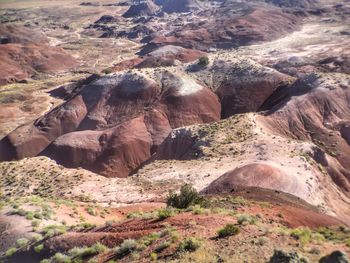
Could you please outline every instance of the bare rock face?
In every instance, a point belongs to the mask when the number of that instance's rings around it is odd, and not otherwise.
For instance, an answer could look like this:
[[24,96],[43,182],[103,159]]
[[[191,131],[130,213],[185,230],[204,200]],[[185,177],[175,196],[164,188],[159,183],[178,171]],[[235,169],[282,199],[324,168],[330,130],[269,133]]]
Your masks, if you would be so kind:
[[123,15],[123,17],[128,18],[132,17],[145,16],[149,16],[154,15],[158,12],[159,8],[154,2],[150,0],[148,0],[136,5],[132,5]]
[[349,81],[349,76],[342,74],[335,75],[311,75],[299,80],[292,86],[279,89],[267,102],[266,105],[270,105],[271,109],[267,114],[262,121],[273,131],[296,139],[309,140],[316,144],[325,154],[324,158],[317,157],[316,160],[329,173],[336,184],[343,189],[348,192],[350,191],[350,175],[349,171],[350,167],[350,146],[348,136],[348,126],[350,119],[349,96],[350,96]]
[[209,185],[204,191],[204,192],[212,194],[234,192],[236,187],[255,187],[276,190],[281,191],[292,194],[298,196],[298,192],[305,187],[301,184],[303,183],[298,183],[298,178],[290,176],[285,173],[279,169],[268,164],[262,163],[254,163],[240,167],[228,172],[220,177]]
[[32,123],[19,127],[0,142],[0,160],[18,159],[31,156],[46,155],[68,167],[76,167],[81,166],[101,174],[114,177],[123,177],[127,175],[150,157],[168,134],[172,128],[199,123],[216,121],[220,119],[220,105],[217,96],[207,88],[181,73],[177,74],[163,72],[158,79],[153,79],[137,73],[125,73],[103,77],[93,81],[82,87],[80,92],[63,104]]
[[0,51],[0,84],[4,84],[8,83],[21,81],[29,78],[39,72],[44,73],[53,73],[65,70],[74,67],[77,63],[73,57],[68,54],[62,49],[58,47],[52,47],[48,45],[48,40],[42,33],[31,30],[27,28],[16,26],[0,25],[1,46]]

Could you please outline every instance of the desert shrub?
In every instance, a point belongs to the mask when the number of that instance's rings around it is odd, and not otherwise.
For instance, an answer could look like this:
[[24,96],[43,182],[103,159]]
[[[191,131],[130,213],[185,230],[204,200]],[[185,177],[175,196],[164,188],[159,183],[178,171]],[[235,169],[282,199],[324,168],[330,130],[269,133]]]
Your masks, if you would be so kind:
[[31,222],[31,226],[34,227],[38,227],[40,225],[40,221],[36,220],[34,220]]
[[204,57],[200,57],[198,60],[198,64],[202,66],[207,66],[209,63],[209,58],[206,56],[202,56]]
[[57,263],[71,263],[71,261],[70,257],[64,254],[60,253],[56,253],[53,257],[54,262]]
[[151,261],[156,261],[158,257],[157,253],[153,252],[150,254],[150,257]]
[[31,241],[37,242],[43,238],[42,235],[38,234],[39,233],[34,233],[30,238]]
[[16,245],[19,247],[23,247],[27,245],[28,245],[29,241],[27,238],[19,238],[18,240],[17,238]]
[[153,211],[155,212],[132,212],[128,213],[127,218],[130,219],[136,218],[149,219],[157,218],[158,216],[158,215],[157,211]]
[[97,214],[93,207],[90,206],[86,208],[87,213],[92,216],[96,216]]
[[125,239],[117,250],[117,255],[121,257],[125,256],[130,253],[137,249],[137,242],[133,239]]
[[44,245],[42,244],[40,244],[34,247],[34,251],[37,253],[40,253],[44,247]]
[[46,237],[52,237],[58,235],[60,235],[66,233],[67,229],[67,227],[63,225],[48,225],[42,230],[42,234]]
[[179,195],[174,192],[170,192],[167,198],[167,205],[170,206],[177,208],[182,209],[188,208],[189,206],[198,204],[201,205],[205,204],[205,199],[199,195],[197,191],[191,186],[187,184],[186,184],[181,187]]
[[172,244],[168,241],[166,241],[164,242],[155,248],[155,252],[159,253],[170,246]]
[[5,252],[5,256],[7,257],[11,257],[13,255],[17,252],[17,248],[12,247],[10,248]]
[[219,229],[217,233],[220,238],[229,236],[236,235],[239,233],[240,229],[236,226],[232,224],[226,224],[223,228]]
[[172,216],[173,216],[179,212],[174,209],[170,207],[166,207],[168,208],[158,210],[158,218],[161,220],[163,220]]
[[162,235],[159,233],[152,233],[140,239],[140,243],[145,246],[149,246],[150,245]]
[[102,244],[98,242],[94,245],[90,247],[76,247],[69,250],[69,255],[76,258],[82,258],[95,255],[103,252],[107,250],[107,247]]
[[110,68],[105,68],[107,69],[102,70],[102,73],[107,74],[109,74],[113,72],[114,71]]
[[256,222],[256,218],[252,216],[246,215],[240,215],[237,220],[238,224],[244,225],[249,224],[255,224]]
[[300,243],[304,245],[310,242],[310,241],[312,237],[312,233],[310,229],[306,228],[298,228],[291,230],[290,234],[291,236],[299,241],[300,241]]
[[184,251],[192,252],[197,250],[201,245],[201,241],[193,237],[188,237],[190,238],[187,238],[180,243],[177,249],[180,252],[186,252]]
[[210,211],[209,210],[204,208],[197,204],[198,205],[193,205],[189,207],[188,207],[187,211],[191,211],[193,214],[198,215],[205,214],[209,214]]

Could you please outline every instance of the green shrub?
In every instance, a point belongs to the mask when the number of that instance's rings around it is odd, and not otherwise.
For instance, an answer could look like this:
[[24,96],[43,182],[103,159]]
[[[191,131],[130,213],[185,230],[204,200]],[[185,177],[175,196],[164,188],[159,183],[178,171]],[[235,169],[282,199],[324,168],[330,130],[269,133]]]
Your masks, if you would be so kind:
[[36,220],[35,220],[31,222],[31,226],[34,227],[38,227],[40,225],[40,221]]
[[17,248],[12,247],[10,248],[5,252],[5,256],[7,257],[11,257],[13,255],[17,252]]
[[153,252],[150,254],[150,257],[151,261],[156,261],[158,257],[157,253]]
[[187,238],[180,243],[177,249],[180,252],[188,251],[189,252],[193,252],[197,250],[201,245],[201,241],[193,237],[188,237],[190,238]]
[[198,215],[205,214],[209,214],[209,210],[201,207],[201,206],[197,204],[198,205],[193,205],[188,208],[187,211],[191,211],[193,214]]
[[255,224],[256,222],[256,218],[248,215],[240,215],[237,220],[238,224],[244,225],[249,224]]
[[40,244],[34,247],[34,251],[37,253],[40,253],[44,247],[44,245],[42,244]]
[[200,205],[205,204],[205,200],[203,197],[199,196],[198,192],[191,186],[187,184],[186,184],[181,187],[179,195],[173,192],[170,192],[167,198],[167,205],[170,206],[181,209],[183,209],[187,208],[192,205],[198,204]]
[[42,234],[46,237],[52,237],[58,235],[60,235],[66,233],[67,229],[67,227],[63,225],[48,225],[42,230]]
[[166,207],[168,208],[158,210],[158,218],[161,220],[163,220],[170,217],[175,215],[177,212],[176,210],[171,208],[172,207]]
[[21,238],[17,239],[16,243],[19,248],[20,246],[20,248],[25,246],[28,245],[29,241],[27,238]]
[[155,252],[159,253],[170,246],[171,244],[170,242],[166,241],[164,242],[155,248]]
[[291,230],[290,235],[294,238],[300,241],[301,244],[304,245],[310,242],[312,235],[312,233],[310,229],[306,228],[298,228]]
[[204,57],[200,57],[198,60],[198,64],[202,66],[207,66],[209,63],[209,58],[206,56],[202,56]]
[[87,246],[81,247],[76,247],[69,250],[68,254],[73,257],[78,258],[82,258],[95,255],[106,251],[108,248],[99,242],[90,247],[85,247]]
[[160,233],[152,233],[140,239],[140,244],[141,242],[144,246],[148,246],[150,245],[161,236]]
[[34,219],[34,215],[33,212],[29,211],[30,212],[27,212],[25,217],[27,218],[25,219],[32,220]]
[[137,242],[133,239],[125,239],[117,250],[117,252],[118,256],[122,257],[136,250],[137,246]]
[[345,241],[345,245],[349,248],[350,248],[350,238]]
[[229,236],[236,235],[240,232],[240,229],[236,226],[232,224],[226,224],[225,227],[222,228],[218,230],[218,237],[220,237],[220,238]]
[[54,262],[59,263],[71,263],[71,261],[70,257],[64,254],[60,253],[56,253],[53,257]]

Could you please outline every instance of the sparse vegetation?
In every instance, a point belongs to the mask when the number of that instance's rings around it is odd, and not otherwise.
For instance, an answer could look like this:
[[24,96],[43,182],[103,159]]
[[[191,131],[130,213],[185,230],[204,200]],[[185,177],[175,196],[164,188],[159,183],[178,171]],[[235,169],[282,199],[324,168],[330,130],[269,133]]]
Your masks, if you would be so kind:
[[240,229],[236,226],[232,224],[226,224],[228,225],[224,225],[226,226],[218,230],[218,237],[222,238],[224,237],[236,235],[239,233]]
[[43,250],[44,246],[43,244],[40,244],[34,247],[34,251],[37,253],[39,253]]
[[170,192],[167,198],[167,205],[170,206],[181,209],[185,209],[192,205],[197,205],[195,204],[201,205],[205,204],[205,199],[199,195],[197,191],[191,186],[187,184],[186,184],[181,187],[179,195],[174,192]]
[[133,239],[127,239],[122,242],[122,243],[117,249],[117,254],[119,257],[123,257],[132,252],[136,250],[138,243]]
[[198,59],[198,64],[202,66],[206,66],[209,65],[209,58],[207,56],[203,56]]
[[5,256],[7,257],[11,257],[13,255],[17,252],[17,248],[12,247],[10,248],[5,252]]
[[189,251],[187,252],[192,252],[197,250],[201,245],[201,241],[199,239],[192,237],[188,237],[190,238],[187,238],[180,243],[177,250],[180,252]]
[[20,238],[18,239],[17,239],[16,243],[17,247],[18,247],[20,248],[28,245],[29,241],[27,238]]

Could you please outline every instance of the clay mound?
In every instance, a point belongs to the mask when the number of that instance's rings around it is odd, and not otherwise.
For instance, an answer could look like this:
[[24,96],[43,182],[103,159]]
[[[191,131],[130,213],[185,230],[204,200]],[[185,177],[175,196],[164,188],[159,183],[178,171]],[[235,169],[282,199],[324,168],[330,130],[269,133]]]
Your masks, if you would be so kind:
[[335,183],[348,193],[350,192],[350,145],[348,139],[348,127],[350,123],[350,113],[349,102],[350,90],[348,84],[350,79],[347,75],[339,74],[334,75],[310,75],[297,81],[294,85],[277,90],[265,104],[265,107],[272,109],[260,120],[273,131],[292,138],[311,141],[319,147],[318,153],[313,157],[330,175]]
[[5,45],[1,45],[0,52],[0,85],[15,82],[23,81],[33,76],[38,73],[48,73],[50,74],[66,70],[73,67],[77,64],[74,58],[65,52],[62,48],[46,46],[39,44],[28,44],[24,45],[16,44],[7,44]]
[[77,94],[66,102],[32,123],[21,126],[0,141],[0,160],[7,160],[16,159],[41,154],[46,155],[69,167],[76,167],[81,166],[107,176],[126,176],[149,158],[168,134],[172,128],[198,123],[212,122],[220,119],[220,105],[217,96],[207,88],[184,75],[164,72],[159,79],[161,85],[156,81],[141,74],[127,73],[102,77],[83,86]]
[[168,13],[181,13],[197,11],[202,9],[202,5],[199,1],[195,0],[166,0],[163,4],[162,11]]
[[214,61],[212,65],[207,71],[208,76],[212,76],[216,87],[212,87],[215,92],[219,97],[222,105],[222,117],[226,118],[238,113],[252,112],[259,111],[264,102],[279,88],[289,84],[294,79],[287,75],[263,66],[248,59],[234,59],[229,62],[219,59]]
[[48,39],[41,33],[22,27],[0,25],[0,34],[2,43],[0,49],[0,85],[15,82],[23,81],[33,76],[38,73],[48,73],[50,74],[66,70],[73,67],[77,64],[76,60],[62,49],[58,47],[54,47],[48,46]]
[[122,16],[126,18],[142,16],[152,16],[156,14],[159,10],[159,8],[154,2],[150,0],[147,0],[142,3],[136,5],[132,5]]
[[285,173],[279,169],[275,167],[268,164],[262,163],[253,163],[238,168],[223,175],[209,185],[204,191],[205,193],[214,194],[221,193],[234,192],[236,187],[256,187],[276,190],[292,194],[298,196],[303,195],[299,192],[307,191],[302,183],[298,179],[297,177],[291,176]]

